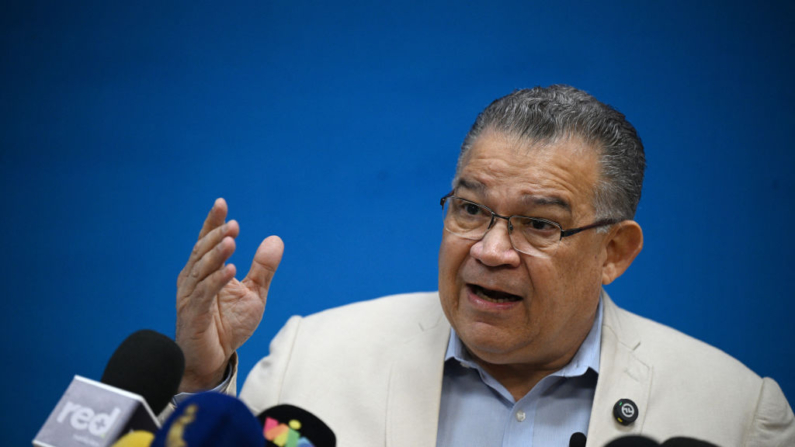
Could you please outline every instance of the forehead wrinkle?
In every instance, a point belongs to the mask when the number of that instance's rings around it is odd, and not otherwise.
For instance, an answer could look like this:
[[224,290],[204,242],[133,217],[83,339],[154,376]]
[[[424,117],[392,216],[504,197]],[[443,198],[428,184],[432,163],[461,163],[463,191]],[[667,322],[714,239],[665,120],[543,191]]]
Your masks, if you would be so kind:
[[468,179],[460,177],[455,180],[453,187],[455,191],[460,187],[473,191],[477,193],[484,194],[486,190],[486,186],[482,182],[472,179]]
[[[528,208],[527,213],[533,208],[557,209],[571,216],[582,213],[587,214],[589,210],[582,207],[593,203],[592,191],[583,184],[582,179],[594,176],[597,182],[600,176],[599,165],[594,173],[587,169],[569,169],[572,163],[566,159],[575,158],[574,168],[582,165],[582,159],[598,158],[596,151],[577,135],[562,135],[552,140],[528,140],[498,132],[491,131],[476,140],[453,181],[453,191],[461,188],[484,197],[496,194]],[[581,193],[585,194],[583,204],[577,199]],[[512,197],[503,195],[512,191]],[[565,154],[561,159],[561,152]]]
[[[520,200],[527,205],[532,206],[553,206],[561,208],[571,214],[572,210],[571,206],[568,201],[558,196],[554,195],[549,196],[533,194],[523,194]],[[478,180],[463,178],[457,178],[453,189],[457,189],[460,187],[472,191],[481,195],[486,195],[487,186]]]
[[553,206],[561,208],[571,214],[572,210],[571,205],[563,198],[556,196],[542,196],[531,194],[527,194],[522,197],[522,201],[527,204],[533,206]]

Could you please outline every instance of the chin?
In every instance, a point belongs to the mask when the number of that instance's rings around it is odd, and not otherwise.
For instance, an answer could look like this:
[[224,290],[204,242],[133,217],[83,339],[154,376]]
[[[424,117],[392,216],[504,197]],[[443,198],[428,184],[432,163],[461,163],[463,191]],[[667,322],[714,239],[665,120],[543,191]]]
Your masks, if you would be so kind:
[[480,323],[469,323],[468,327],[462,330],[456,329],[456,332],[470,352],[480,358],[491,363],[504,363],[511,353],[516,351],[519,347],[515,345],[515,338],[493,326]]

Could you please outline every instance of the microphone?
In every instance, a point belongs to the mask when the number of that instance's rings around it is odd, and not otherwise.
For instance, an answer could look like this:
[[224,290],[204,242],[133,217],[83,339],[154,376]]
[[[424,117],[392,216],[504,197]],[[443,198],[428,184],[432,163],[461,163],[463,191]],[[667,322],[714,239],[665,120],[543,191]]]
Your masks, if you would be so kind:
[[[604,447],[652,447],[656,446],[663,447],[718,447],[717,445],[704,441],[687,437],[674,437],[667,440],[660,444],[646,437],[642,436],[633,435],[631,436],[626,436],[615,439]],[[571,447],[575,444],[570,444]],[[572,441],[574,436],[573,434]]]
[[150,447],[154,437],[153,433],[141,430],[128,433],[121,438],[112,445],[112,447]]
[[291,447],[336,447],[336,438],[332,430],[316,416],[303,409],[287,404],[281,404],[266,410],[258,416],[266,441],[266,446]]
[[660,447],[660,444],[653,440],[649,438],[643,436],[635,435],[630,435],[617,438],[605,445],[605,447]]
[[102,377],[101,382],[139,395],[143,397],[155,413],[160,413],[177,392],[184,372],[185,362],[183,354],[179,346],[167,336],[151,330],[140,330],[127,337],[116,350],[108,362]]
[[175,447],[179,446],[202,447],[263,447],[264,441],[259,423],[245,404],[233,397],[215,392],[205,392],[194,395],[182,402],[166,421],[161,429],[156,432],[150,447]]
[[569,447],[585,447],[586,443],[586,437],[583,433],[579,432],[575,432],[570,438]]
[[184,370],[184,358],[180,349],[172,339],[153,331],[144,330],[133,333],[118,347],[107,364],[101,383],[76,375],[33,441],[33,446],[50,447],[107,447],[131,430],[157,431],[159,425],[151,407],[160,411],[177,390]]
[[686,437],[675,437],[669,439],[662,443],[661,447],[718,447],[717,445],[704,441],[692,438]]

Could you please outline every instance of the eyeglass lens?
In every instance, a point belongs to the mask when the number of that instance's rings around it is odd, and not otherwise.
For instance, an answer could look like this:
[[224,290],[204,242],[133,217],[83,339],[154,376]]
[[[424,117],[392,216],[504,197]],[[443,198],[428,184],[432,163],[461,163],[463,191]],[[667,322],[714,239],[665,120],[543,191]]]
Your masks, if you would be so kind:
[[[556,249],[561,237],[561,228],[553,223],[542,219],[514,216],[510,218],[509,231],[512,246],[518,251],[530,255],[548,257],[552,255]],[[452,196],[444,201],[444,226],[447,231],[463,238],[471,240],[481,240],[492,226],[497,224],[498,217],[494,217],[496,222],[492,223],[493,212],[485,206]]]

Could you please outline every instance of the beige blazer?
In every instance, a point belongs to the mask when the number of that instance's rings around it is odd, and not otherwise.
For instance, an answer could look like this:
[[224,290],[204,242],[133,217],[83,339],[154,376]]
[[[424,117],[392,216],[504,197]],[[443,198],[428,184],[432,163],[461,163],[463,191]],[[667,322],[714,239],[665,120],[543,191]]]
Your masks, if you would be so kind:
[[[292,317],[271,343],[270,354],[258,363],[247,378],[239,396],[257,413],[282,402],[296,405],[316,414],[334,430],[340,447],[433,447],[436,441],[444,358],[451,329],[441,309],[437,292],[399,295],[344,306],[303,318]],[[641,434],[662,441],[673,436],[691,436],[723,446],[795,446],[795,422],[792,411],[777,383],[771,379],[762,379],[739,362],[720,351],[676,331],[620,309],[605,294],[600,369],[588,433],[588,447],[601,447],[616,437],[629,434]],[[621,426],[612,416],[613,405],[621,398],[631,398],[639,407],[639,417],[631,426]]]

